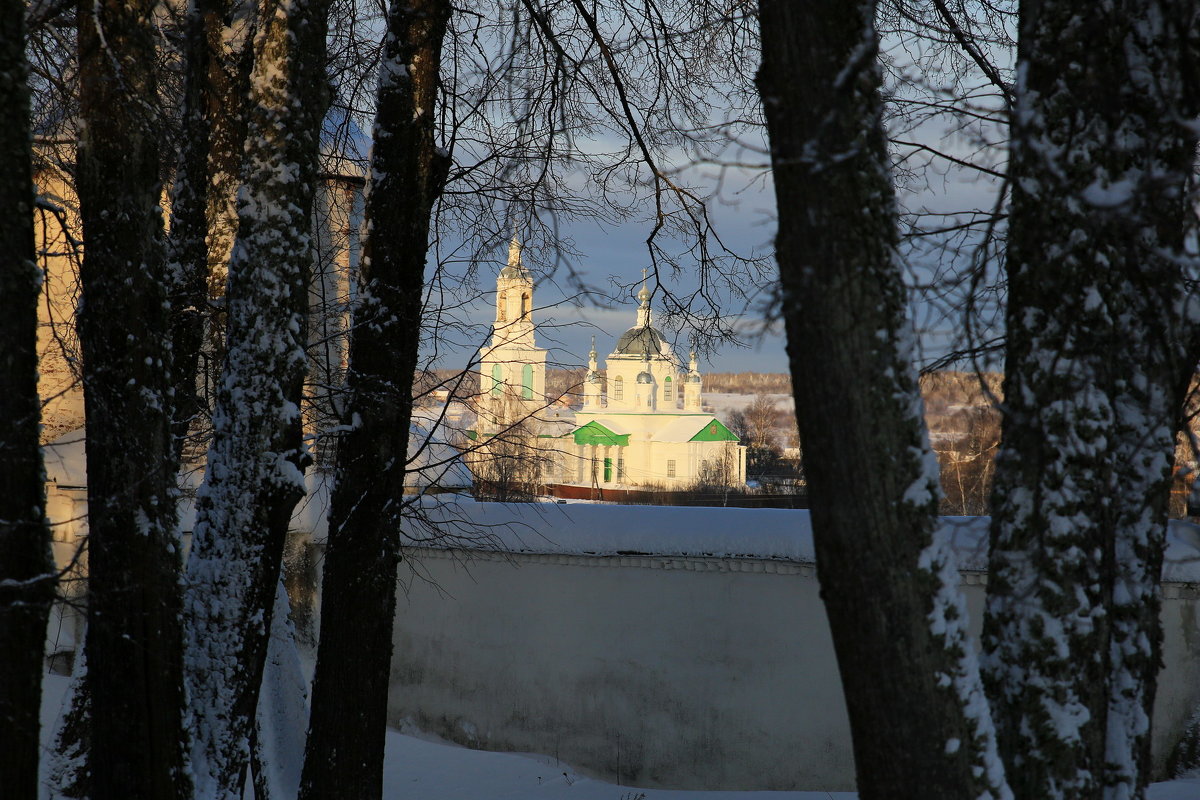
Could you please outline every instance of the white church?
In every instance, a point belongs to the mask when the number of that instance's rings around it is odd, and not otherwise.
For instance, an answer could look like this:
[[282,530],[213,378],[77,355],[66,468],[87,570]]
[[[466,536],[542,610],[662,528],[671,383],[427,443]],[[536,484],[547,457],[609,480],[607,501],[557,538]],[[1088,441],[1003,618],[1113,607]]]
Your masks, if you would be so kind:
[[[635,325],[622,334],[605,361],[606,377],[600,376],[594,339],[582,391],[583,408],[571,414],[545,393],[546,350],[536,346],[533,317],[533,276],[522,263],[520,242],[513,238],[507,262],[497,279],[496,312],[491,343],[481,356],[479,417],[476,431],[480,455],[473,460],[485,481],[488,470],[504,469],[505,458],[527,464],[523,480],[547,486],[582,486],[597,489],[648,489],[679,490],[702,486],[744,486],[746,449],[720,420],[702,409],[702,378],[693,352],[685,369],[660,331],[654,328],[649,291],[643,283]],[[498,443],[489,453],[489,441]]]

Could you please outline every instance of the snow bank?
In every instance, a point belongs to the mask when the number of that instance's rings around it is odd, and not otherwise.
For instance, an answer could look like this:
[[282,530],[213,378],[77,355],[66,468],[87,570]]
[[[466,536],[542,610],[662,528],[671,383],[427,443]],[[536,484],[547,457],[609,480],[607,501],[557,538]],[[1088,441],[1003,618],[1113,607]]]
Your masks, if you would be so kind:
[[[395,797],[418,791],[425,800],[457,800],[466,796],[478,800],[532,800],[542,798],[557,800],[568,796],[576,800],[611,800],[641,796],[649,800],[852,800],[858,796],[852,792],[812,792],[796,791],[754,792],[634,789],[579,775],[571,766],[547,755],[487,752],[463,748],[414,731],[406,733],[390,729],[387,734],[384,776],[384,797]],[[51,736],[70,682],[70,677],[49,674],[44,677],[41,713],[43,746],[47,751],[52,745]],[[1148,800],[1192,800],[1200,795],[1200,781],[1179,780],[1150,786]]]
[[[815,563],[810,514],[807,510],[642,506],[589,503],[539,503],[519,504],[485,503],[458,497],[446,501],[444,496],[422,500],[409,517],[422,517],[422,522],[407,521],[404,532],[408,545],[441,548],[460,547],[516,553],[597,555],[641,554],[763,559]],[[954,548],[960,570],[983,572],[987,569],[989,517],[943,517],[936,533]],[[1174,520],[1170,522],[1163,578],[1173,582],[1200,582],[1200,525]]]
[[811,563],[815,562],[808,511],[793,510],[639,506],[580,503],[540,503],[518,504],[483,503],[461,498],[442,505],[429,498],[417,510],[429,521],[418,525],[410,521],[403,530],[410,544],[435,547],[461,546],[461,541],[430,538],[434,530],[456,531],[475,526],[481,537],[472,547],[516,553],[600,555],[642,554],[777,559]]

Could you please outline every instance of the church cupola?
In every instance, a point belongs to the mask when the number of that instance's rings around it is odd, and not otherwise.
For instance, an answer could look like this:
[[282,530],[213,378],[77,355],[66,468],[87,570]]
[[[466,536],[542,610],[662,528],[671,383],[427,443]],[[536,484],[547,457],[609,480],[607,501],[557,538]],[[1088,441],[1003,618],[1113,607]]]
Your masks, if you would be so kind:
[[686,387],[684,395],[684,410],[698,412],[702,410],[702,379],[698,367],[694,348],[689,354],[689,368],[686,380]]
[[595,347],[595,338],[593,335],[589,357],[588,369],[584,382],[584,409],[599,409],[601,405],[601,379],[599,375],[597,363],[597,353]]
[[657,406],[657,386],[652,371],[648,352],[643,355],[642,371],[637,374],[635,381],[636,392],[635,403],[638,409],[642,411],[655,411]]
[[644,276],[643,285],[637,296],[639,303],[639,308],[637,314],[637,327],[644,328],[649,328],[652,323],[652,312],[650,304],[651,294],[646,285],[645,280],[645,270],[643,270]]

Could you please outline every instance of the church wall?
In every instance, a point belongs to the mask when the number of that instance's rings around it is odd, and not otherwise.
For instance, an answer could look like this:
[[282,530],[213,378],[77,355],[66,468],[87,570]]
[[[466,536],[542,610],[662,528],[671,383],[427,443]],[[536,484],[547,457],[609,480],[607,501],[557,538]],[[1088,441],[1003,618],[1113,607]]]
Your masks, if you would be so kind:
[[[613,472],[611,484],[629,486],[656,486],[668,489],[686,489],[695,485],[702,475],[705,462],[716,464],[724,460],[730,485],[742,485],[745,481],[745,448],[734,443],[716,442],[671,442],[641,439],[634,432],[627,447],[599,448],[595,456],[602,464],[605,457],[613,460]],[[589,447],[576,445],[572,439],[542,440],[545,448],[553,448],[562,453],[568,468],[548,475],[546,482],[582,483],[591,484],[591,467],[586,468],[582,479],[578,477],[576,465],[579,461],[589,462],[593,456]],[[620,477],[617,467],[618,459],[624,460],[624,478]],[[669,474],[669,464],[672,460],[675,466],[674,475]]]
[[82,426],[84,417],[80,354],[75,324],[75,312],[79,295],[79,260],[82,253],[76,242],[81,234],[77,198],[70,183],[54,167],[44,166],[36,172],[34,178],[39,195],[62,210],[62,218],[41,207],[35,211],[35,246],[39,255],[39,265],[43,270],[43,281],[38,302],[38,321],[37,344],[39,377],[38,392],[43,401],[41,441],[45,443]]
[[424,729],[479,748],[550,753],[577,768],[628,785],[677,788],[850,789],[854,778],[848,730],[831,643],[811,566],[722,559],[516,555],[512,563],[495,554],[422,550],[412,554],[438,588],[419,580],[399,593],[389,721],[412,718]]
[[[551,754],[580,770],[626,785],[662,788],[851,790],[854,772],[850,736],[835,656],[812,564],[751,558],[638,555],[593,556],[421,549],[410,553],[422,578],[406,582],[398,594],[389,721],[414,720],[424,729],[474,747]],[[1168,583],[1164,588],[1165,662],[1156,709],[1154,741],[1156,762],[1160,767],[1200,696],[1200,584]],[[964,571],[962,584],[976,637],[984,599],[984,574]],[[547,512],[543,530],[521,532],[530,542],[566,523],[561,513]]]

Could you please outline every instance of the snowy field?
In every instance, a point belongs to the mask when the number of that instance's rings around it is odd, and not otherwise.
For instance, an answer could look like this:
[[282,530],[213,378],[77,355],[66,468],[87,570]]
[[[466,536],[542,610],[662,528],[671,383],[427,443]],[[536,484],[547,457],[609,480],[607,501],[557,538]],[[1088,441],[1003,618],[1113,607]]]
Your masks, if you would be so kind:
[[[711,392],[706,391],[702,394],[704,406],[713,408],[713,413],[721,419],[727,421],[730,413],[737,411],[742,411],[755,402],[760,395]],[[789,394],[765,394],[767,398],[776,402],[779,410],[783,412],[794,413],[794,398]]]
[[[383,795],[386,800],[590,800],[853,800],[857,795],[852,792],[798,791],[705,791],[644,789],[618,785],[578,775],[570,766],[557,762],[552,756],[477,751],[444,742],[416,731],[406,732],[388,730]],[[43,739],[49,738],[70,679],[56,674],[45,676],[42,719]],[[1154,784],[1147,800],[1200,800],[1200,779]]]

